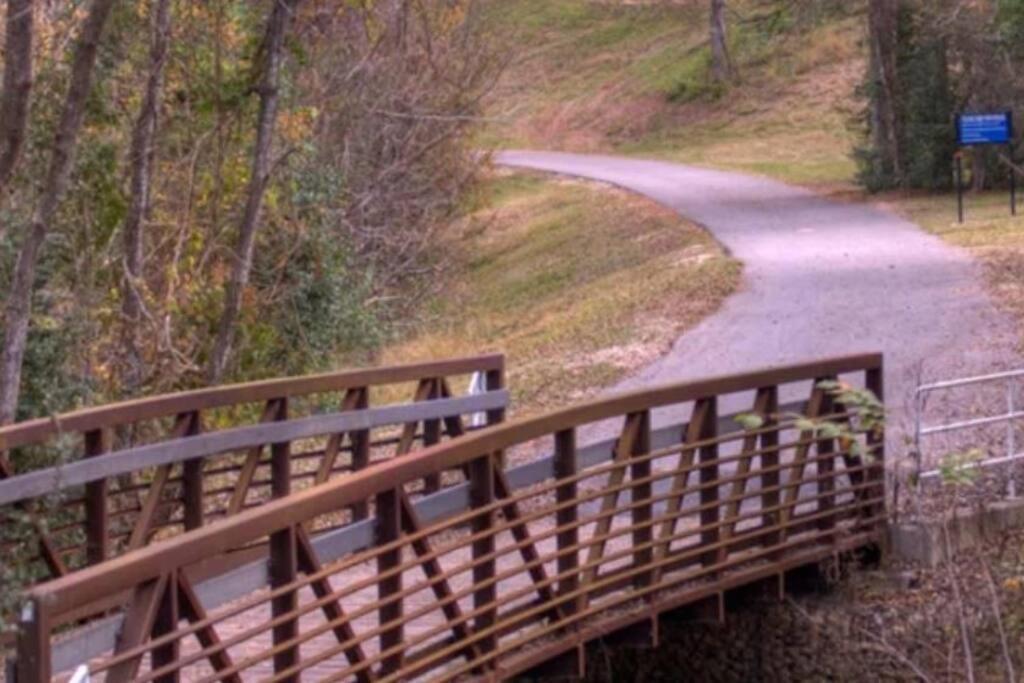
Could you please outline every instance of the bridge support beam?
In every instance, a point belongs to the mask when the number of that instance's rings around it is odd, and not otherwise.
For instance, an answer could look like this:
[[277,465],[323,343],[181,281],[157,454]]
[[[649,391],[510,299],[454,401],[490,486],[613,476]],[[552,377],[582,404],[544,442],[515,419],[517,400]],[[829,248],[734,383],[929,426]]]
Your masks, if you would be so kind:
[[751,603],[763,602],[780,602],[784,601],[786,593],[785,575],[781,573],[762,578],[751,583],[731,590],[725,594],[724,603],[727,610],[746,607]]
[[715,593],[707,597],[693,602],[689,602],[673,609],[662,612],[660,617],[663,621],[677,623],[685,623],[724,624],[726,612],[725,597],[723,593]]
[[517,675],[516,679],[535,680],[556,683],[567,683],[581,681],[586,674],[586,649],[581,643],[571,649],[558,656],[539,663]]
[[798,595],[821,591],[827,587],[827,579],[819,564],[810,564],[786,571],[784,575],[784,589],[786,594]]
[[660,635],[659,619],[655,614],[648,618],[614,631],[599,639],[599,643],[612,649],[628,648],[633,649],[650,649],[658,647]]

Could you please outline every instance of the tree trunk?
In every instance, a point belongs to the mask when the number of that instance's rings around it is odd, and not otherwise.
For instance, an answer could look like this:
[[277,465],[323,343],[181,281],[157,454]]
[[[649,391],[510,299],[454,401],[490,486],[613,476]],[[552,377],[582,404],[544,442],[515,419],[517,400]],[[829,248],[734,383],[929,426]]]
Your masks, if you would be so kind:
[[279,79],[285,35],[290,21],[301,0],[272,0],[273,5],[269,14],[263,45],[263,72],[259,89],[260,104],[246,204],[240,225],[231,278],[226,290],[226,298],[208,368],[208,378],[211,383],[220,382],[230,356],[244,292],[248,284],[252,265],[255,240],[262,203],[271,168],[270,155],[277,112]]
[[[8,0],[7,6],[2,103],[0,103],[0,145],[0,202],[21,155],[26,132],[33,77],[32,50],[34,33],[33,6],[34,0]],[[0,226],[0,236],[4,228]]]
[[721,84],[725,83],[732,79],[733,71],[727,43],[726,22],[725,18],[726,0],[711,0],[710,11],[711,75],[713,82]]
[[145,92],[131,138],[130,159],[131,177],[130,184],[131,200],[123,228],[123,256],[122,349],[124,358],[123,389],[126,394],[132,394],[138,390],[143,381],[143,360],[139,345],[139,330],[142,322],[143,304],[141,290],[144,286],[144,226],[150,198],[150,179],[153,153],[153,143],[156,127],[169,41],[170,13],[170,0],[153,0],[153,31],[149,61],[149,69]]
[[8,423],[15,418],[19,394],[21,374],[32,304],[32,296],[39,253],[63,197],[71,170],[74,150],[85,112],[85,104],[90,92],[100,38],[115,0],[93,0],[75,47],[67,93],[54,139],[50,161],[31,223],[19,251],[5,312],[3,353],[0,362],[0,424]]
[[899,39],[900,0],[870,0],[869,11],[869,29],[871,49],[871,71],[876,88],[871,103],[871,113],[873,146],[878,154],[884,175],[894,177],[902,183],[904,179],[904,163],[900,141],[899,118],[897,112],[899,89],[897,69],[897,55]]

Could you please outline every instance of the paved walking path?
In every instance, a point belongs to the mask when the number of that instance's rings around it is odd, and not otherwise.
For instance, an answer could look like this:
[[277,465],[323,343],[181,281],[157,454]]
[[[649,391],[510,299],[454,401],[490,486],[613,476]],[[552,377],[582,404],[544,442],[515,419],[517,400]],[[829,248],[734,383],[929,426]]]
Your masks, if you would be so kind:
[[706,227],[744,266],[743,284],[718,312],[678,338],[669,354],[617,386],[616,390],[742,371],[851,352],[882,350],[886,360],[887,403],[900,414],[915,383],[919,363],[926,379],[955,377],[1018,365],[1013,324],[984,291],[980,269],[966,252],[948,245],[902,218],[862,203],[840,203],[769,179],[657,161],[549,152],[511,151],[497,154],[497,164],[552,172],[607,182],[646,196]]

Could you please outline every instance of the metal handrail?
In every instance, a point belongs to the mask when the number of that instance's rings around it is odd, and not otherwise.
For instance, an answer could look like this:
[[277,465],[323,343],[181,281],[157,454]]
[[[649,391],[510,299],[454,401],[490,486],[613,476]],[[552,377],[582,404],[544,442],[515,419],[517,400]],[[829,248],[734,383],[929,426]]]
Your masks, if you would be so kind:
[[[1024,452],[1016,453],[1014,426],[1015,421],[1024,417],[1024,412],[1017,409],[1014,398],[1014,380],[1024,377],[1024,369],[1014,370],[929,383],[918,386],[914,393],[915,407],[915,454],[918,484],[928,479],[939,477],[942,471],[939,467],[925,470],[923,460],[922,437],[937,434],[958,431],[990,425],[1006,423],[1006,455],[994,458],[985,458],[978,463],[979,467],[985,468],[1014,462],[1024,459]],[[927,426],[923,424],[924,399],[927,394],[948,389],[989,384],[997,382],[1006,382],[1006,412],[1001,414]],[[1007,497],[1016,497],[1015,481],[1010,477],[1007,482]]]
[[203,435],[192,436],[131,448],[77,461],[67,465],[37,470],[0,481],[0,506],[43,496],[54,491],[132,473],[145,468],[175,464],[270,443],[272,437],[292,441],[326,435],[427,420],[437,420],[467,413],[506,408],[508,404],[508,391],[496,389],[470,396],[331,413],[285,421],[231,428]]
[[1019,377],[1024,377],[1024,369],[1018,370],[974,376],[953,380],[942,381],[921,385],[917,388],[916,392],[920,394],[928,392],[932,390],[963,386],[981,383],[1002,379],[1007,379]]
[[501,353],[480,356],[361,369],[355,369],[297,377],[278,378],[192,390],[136,399],[39,418],[0,427],[0,452],[31,444],[69,432],[87,432],[139,421],[173,416],[184,411],[204,410],[244,403],[252,403],[273,399],[337,391],[352,387],[402,383],[430,376],[445,376],[504,370],[504,357]]

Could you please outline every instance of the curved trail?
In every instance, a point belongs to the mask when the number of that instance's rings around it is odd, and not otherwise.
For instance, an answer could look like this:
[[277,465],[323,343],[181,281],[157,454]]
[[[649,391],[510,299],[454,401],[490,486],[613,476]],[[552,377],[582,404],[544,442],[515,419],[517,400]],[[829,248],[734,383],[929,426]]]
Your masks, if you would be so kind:
[[743,284],[719,311],[679,337],[668,354],[614,388],[620,389],[742,371],[852,352],[882,350],[886,357],[887,404],[901,414],[919,374],[927,378],[947,378],[1004,368],[1016,362],[1013,322],[995,307],[983,287],[980,269],[966,252],[950,246],[895,215],[867,205],[839,203],[769,179],[657,161],[548,152],[510,151],[495,155],[498,164],[603,181],[646,196],[705,226],[744,266]]

